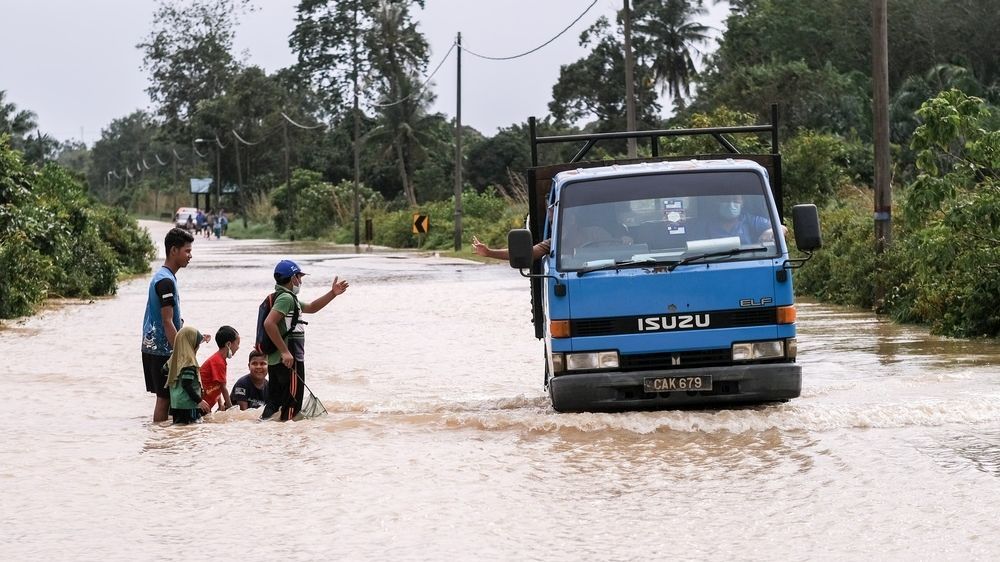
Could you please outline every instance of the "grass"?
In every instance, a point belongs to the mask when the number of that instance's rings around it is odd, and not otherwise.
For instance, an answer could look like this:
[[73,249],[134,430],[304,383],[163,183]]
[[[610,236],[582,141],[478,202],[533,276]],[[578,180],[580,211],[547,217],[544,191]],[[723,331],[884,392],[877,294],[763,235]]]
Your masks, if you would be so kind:
[[244,228],[242,219],[237,218],[229,222],[227,232],[227,236],[235,239],[283,239],[275,231],[273,223],[256,223],[250,222],[246,228]]

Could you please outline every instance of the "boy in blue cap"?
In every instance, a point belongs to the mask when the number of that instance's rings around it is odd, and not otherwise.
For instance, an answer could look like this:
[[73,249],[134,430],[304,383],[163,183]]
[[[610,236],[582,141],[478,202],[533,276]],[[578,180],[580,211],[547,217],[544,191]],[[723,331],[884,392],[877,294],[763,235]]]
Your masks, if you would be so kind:
[[298,320],[300,313],[314,313],[320,311],[337,296],[344,293],[349,285],[347,281],[342,281],[336,276],[332,283],[330,290],[312,302],[300,302],[298,296],[305,274],[296,263],[290,260],[282,260],[275,266],[274,273],[276,295],[271,309],[263,323],[264,330],[277,349],[268,355],[268,368],[269,384],[267,402],[261,417],[265,419],[269,418],[280,409],[282,421],[291,420],[303,405],[305,372],[304,365],[304,323]]

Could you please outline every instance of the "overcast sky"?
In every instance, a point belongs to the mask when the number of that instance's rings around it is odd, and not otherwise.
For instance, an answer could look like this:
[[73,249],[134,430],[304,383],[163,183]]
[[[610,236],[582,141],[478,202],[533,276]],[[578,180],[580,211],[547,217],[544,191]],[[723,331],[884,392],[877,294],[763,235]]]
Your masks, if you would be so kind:
[[[156,0],[0,0],[3,17],[0,25],[0,90],[7,90],[7,100],[36,113],[41,130],[61,140],[82,138],[91,145],[111,120],[139,109],[151,109],[146,91],[147,77],[141,68],[141,52],[134,46],[149,33]],[[544,116],[560,66],[577,60],[587,53],[578,45],[580,33],[602,15],[613,18],[622,0],[600,0],[584,17],[562,36],[536,53],[512,61],[488,61],[469,55],[469,50],[488,56],[509,56],[529,50],[552,38],[585,10],[593,0],[426,0],[426,8],[414,15],[431,46],[430,71],[440,62],[460,31],[465,52],[462,58],[462,122],[492,136],[498,128],[524,121],[529,115]],[[236,51],[246,53],[246,60],[271,72],[295,62],[286,40],[293,28],[297,0],[256,0],[257,11],[243,17],[237,32]],[[431,109],[453,117],[456,111],[456,66],[454,52],[432,80],[437,99]],[[706,24],[718,27],[725,14],[725,5],[711,6]]]

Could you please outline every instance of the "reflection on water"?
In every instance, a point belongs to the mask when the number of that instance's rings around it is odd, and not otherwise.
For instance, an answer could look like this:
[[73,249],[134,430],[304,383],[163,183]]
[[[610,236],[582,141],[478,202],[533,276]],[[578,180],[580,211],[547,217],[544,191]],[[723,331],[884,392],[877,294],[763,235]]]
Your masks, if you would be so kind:
[[[153,400],[143,391],[137,346],[148,278],[125,283],[115,298],[51,307],[40,315],[0,327],[0,353],[10,367],[0,381],[6,400],[0,453],[0,543],[10,559],[66,559],[65,544],[75,544],[73,559],[144,559],[191,544],[193,528],[241,538],[257,516],[270,536],[296,536],[293,559],[413,559],[562,560],[860,558],[874,552],[891,559],[913,559],[944,551],[953,559],[989,559],[1000,551],[1000,531],[991,507],[1000,499],[1000,354],[995,343],[931,337],[918,328],[889,324],[866,312],[801,302],[799,348],[805,378],[802,398],[783,404],[716,410],[558,415],[551,410],[541,385],[541,344],[532,338],[526,281],[507,267],[395,252],[353,253],[353,248],[198,239],[191,266],[178,275],[186,323],[209,332],[226,323],[243,333],[243,347],[229,366],[230,384],[243,373],[260,299],[273,287],[270,270],[279,258],[297,259],[308,273],[303,298],[320,294],[336,275],[351,281],[351,290],[314,317],[307,328],[307,381],[331,413],[323,418],[295,423],[260,422],[257,411],[214,412],[200,424],[182,427],[149,423]],[[232,544],[215,554],[235,559]]]

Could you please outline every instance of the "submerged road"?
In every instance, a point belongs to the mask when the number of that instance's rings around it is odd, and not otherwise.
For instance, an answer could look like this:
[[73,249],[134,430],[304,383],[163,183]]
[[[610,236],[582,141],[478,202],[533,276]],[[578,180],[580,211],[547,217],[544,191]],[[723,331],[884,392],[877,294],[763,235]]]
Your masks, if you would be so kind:
[[[229,366],[229,385],[245,373],[258,303],[272,288],[271,268],[278,259],[294,258],[308,273],[302,298],[319,295],[336,275],[350,280],[350,290],[324,310],[306,319],[307,382],[331,412],[324,418],[286,424],[256,421],[259,411],[214,413],[198,426],[152,425],[152,397],[144,392],[139,356],[140,328],[149,277],[123,283],[116,298],[64,303],[0,329],[0,356],[8,367],[0,381],[5,407],[0,425],[0,549],[8,559],[138,560],[188,552],[239,560],[277,551],[293,560],[471,560],[830,559],[997,559],[1000,547],[1000,350],[995,343],[930,337],[924,330],[887,323],[867,312],[806,302],[799,305],[799,360],[804,376],[802,397],[784,404],[734,409],[603,414],[555,414],[542,389],[542,345],[532,337],[527,281],[507,267],[397,253],[360,254],[284,243],[197,239],[192,264],[178,274],[185,323],[208,333],[227,323],[243,333],[242,347]],[[147,222],[159,247],[168,225]]]

